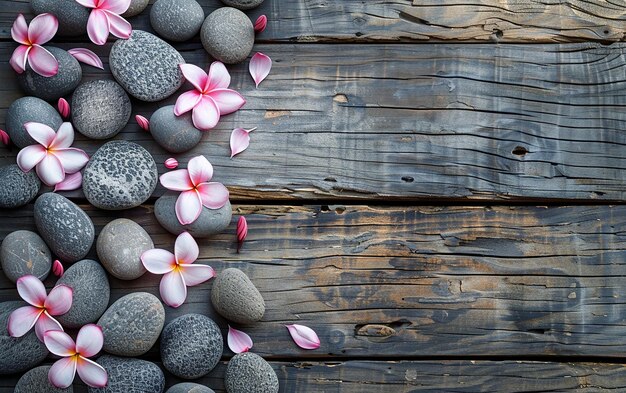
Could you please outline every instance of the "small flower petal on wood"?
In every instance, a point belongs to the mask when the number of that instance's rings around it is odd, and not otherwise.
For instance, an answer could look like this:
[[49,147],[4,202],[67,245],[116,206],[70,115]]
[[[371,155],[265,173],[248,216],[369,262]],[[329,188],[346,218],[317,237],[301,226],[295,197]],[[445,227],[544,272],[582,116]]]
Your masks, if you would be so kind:
[[237,234],[238,244],[237,253],[240,250],[247,236],[248,231],[248,227],[246,218],[244,216],[240,216],[238,220],[237,227]]
[[231,158],[240,153],[244,151],[249,147],[250,139],[249,133],[257,129],[253,128],[248,130],[241,128],[236,128],[232,131],[230,139]]
[[84,48],[75,48],[68,50],[68,53],[79,61],[91,66],[101,69],[104,69],[103,64],[100,58],[92,51],[88,49]]
[[233,328],[229,326],[229,332],[228,330],[227,340],[228,346],[231,351],[238,354],[243,352],[247,352],[253,347],[253,342],[249,335],[239,330]]
[[149,131],[150,129],[150,125],[149,120],[145,117],[141,115],[137,115],[136,114],[135,119],[140,128],[144,130],[145,131]]
[[285,325],[295,343],[300,347],[304,349],[318,349],[320,346],[320,340],[316,333],[311,328],[301,325],[293,324],[291,325]]
[[258,34],[262,32],[266,29],[267,23],[267,19],[266,15],[262,15],[257,18],[257,19],[254,24],[254,31]]
[[82,185],[82,176],[81,172],[77,172],[66,176],[64,180],[59,183],[57,183],[54,189],[54,192],[65,191],[73,191],[79,189]]
[[52,271],[55,276],[57,277],[61,277],[64,273],[64,268],[62,264],[59,260],[55,260],[53,263],[52,267]]
[[174,158],[169,158],[165,161],[164,166],[168,169],[175,169],[177,168],[179,164],[177,160]]
[[257,87],[269,74],[272,66],[272,62],[270,58],[266,55],[258,51],[251,59],[249,65],[249,71],[254,80]]

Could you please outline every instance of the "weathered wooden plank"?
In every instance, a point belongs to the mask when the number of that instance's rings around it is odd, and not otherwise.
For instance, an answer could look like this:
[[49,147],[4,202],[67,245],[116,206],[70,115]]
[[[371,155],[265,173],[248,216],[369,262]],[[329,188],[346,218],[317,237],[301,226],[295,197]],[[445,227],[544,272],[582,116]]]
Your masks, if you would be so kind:
[[[216,179],[230,187],[235,198],[254,200],[261,198],[449,199],[526,200],[530,198],[626,200],[626,73],[625,45],[574,44],[561,46],[505,45],[260,45],[258,49],[271,55],[275,64],[271,74],[256,90],[244,64],[232,67],[233,86],[249,100],[243,110],[223,118],[218,127],[207,134],[194,150],[178,157],[181,163],[200,153],[208,155],[216,170]],[[0,126],[10,103],[21,94],[8,64],[0,64]],[[228,146],[230,131],[236,126],[259,127],[252,135],[251,148],[231,161]],[[148,134],[141,131],[133,121],[117,138],[139,142],[151,151],[160,164],[170,155],[159,148]],[[188,61],[205,66],[210,60],[197,43],[178,46]],[[134,103],[134,112],[149,116],[156,107],[174,103],[176,96],[157,104]],[[16,152],[0,149],[0,165],[15,161]],[[91,153],[102,143],[83,139],[77,144]],[[85,66],[86,79],[102,78],[104,73]],[[8,58],[13,45],[1,44],[0,58]],[[103,56],[109,51],[107,47],[98,49]]]
[[[218,270],[234,266],[246,271],[266,299],[267,311],[261,323],[243,328],[254,338],[256,352],[270,358],[284,359],[293,357],[396,358],[439,356],[582,356],[623,357],[626,347],[624,320],[626,292],[622,281],[626,273],[626,206],[535,207],[400,207],[324,206],[320,207],[236,206],[236,211],[248,217],[249,235],[241,254],[236,254],[235,220],[226,233],[200,243],[200,259]],[[157,247],[171,249],[175,237],[164,233],[155,221],[150,205],[125,212],[114,213],[88,208],[98,230],[115,216],[131,217],[150,232]],[[215,315],[209,300],[211,283],[191,288],[186,304],[177,309],[166,308],[167,320],[189,312],[200,312],[214,317],[226,333],[226,321]],[[319,351],[299,351],[281,325],[296,322],[311,326],[319,333],[323,345]],[[140,290],[158,294],[159,276],[148,275],[130,283],[112,279],[112,302],[127,293]],[[4,213],[0,236],[21,228],[33,228],[31,208]],[[14,286],[0,273],[0,302],[18,298]],[[158,357],[157,347],[149,356]]]
[[[566,42],[588,40],[607,42],[623,40],[626,32],[626,3],[622,0],[572,0],[568,1],[488,0],[420,0],[406,1],[376,0],[364,2],[360,0],[327,1],[323,0],[272,1],[266,0],[262,6],[248,12],[253,22],[260,14],[267,14],[270,27],[258,38],[266,42],[381,42],[409,42],[435,40],[514,42]],[[0,1],[0,39],[10,38],[10,27],[18,12],[25,13],[29,19],[32,15],[28,0],[12,1]],[[130,19],[135,29],[151,30],[148,9],[139,16]],[[206,15],[222,5],[219,1],[202,2]]]

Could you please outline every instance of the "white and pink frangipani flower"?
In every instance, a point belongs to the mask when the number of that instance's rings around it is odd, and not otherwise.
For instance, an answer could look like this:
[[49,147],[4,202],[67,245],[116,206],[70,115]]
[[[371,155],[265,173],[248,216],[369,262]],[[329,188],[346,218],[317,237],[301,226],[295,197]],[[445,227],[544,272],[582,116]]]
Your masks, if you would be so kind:
[[180,169],[165,173],[160,178],[160,183],[167,189],[181,192],[177,200],[175,207],[176,214],[179,221],[183,226],[192,223],[198,218],[202,211],[203,206],[209,209],[218,209],[224,206],[227,202],[229,198],[229,191],[223,184],[215,182],[209,182],[213,175],[213,167],[204,156],[198,156],[191,159],[188,164],[188,169]]
[[201,130],[209,130],[216,126],[221,116],[235,112],[247,102],[238,92],[228,88],[231,78],[224,64],[216,61],[212,63],[208,74],[200,68],[192,64],[181,64],[180,68],[184,76],[195,88],[180,95],[176,101],[175,114],[179,116],[192,110],[192,119],[195,127]]
[[272,66],[272,60],[266,55],[258,51],[251,59],[249,63],[249,71],[255,82],[257,89],[259,85],[269,74]]
[[87,30],[90,40],[97,45],[104,45],[110,33],[111,34],[122,39],[128,39],[132,32],[132,28],[131,24],[119,15],[127,11],[132,0],[74,0],[85,7],[92,9],[87,24]]
[[36,16],[28,26],[24,17],[21,13],[15,21],[11,29],[12,38],[21,45],[15,49],[9,63],[15,71],[20,74],[24,72],[28,62],[34,72],[45,77],[52,77],[58,73],[58,61],[51,53],[42,46],[53,38],[58,29],[58,20],[54,15],[47,13]]
[[295,324],[290,325],[285,325],[294,341],[300,348],[312,350],[313,349],[318,349],[320,346],[320,340],[314,330],[306,326]]
[[227,342],[229,349],[235,353],[247,352],[252,348],[253,344],[252,340],[249,335],[242,331],[233,328],[229,325],[229,329],[227,337]]
[[67,174],[74,174],[81,170],[89,160],[88,156],[83,150],[70,147],[74,140],[74,131],[71,123],[67,122],[63,123],[56,134],[48,125],[34,122],[29,122],[24,125],[27,132],[39,144],[27,146],[18,153],[17,159],[17,163],[21,170],[28,173],[32,168],[36,167],[36,171],[40,179],[48,186],[54,186],[64,181]]
[[216,276],[214,269],[210,266],[199,264],[193,264],[198,257],[199,253],[198,245],[191,235],[187,232],[183,232],[176,238],[174,255],[168,251],[160,249],[153,249],[145,251],[141,256],[141,260],[146,270],[154,274],[163,274],[160,284],[160,291],[161,297],[166,304],[172,307],[176,308],[183,304],[187,295],[187,287],[198,285]]
[[44,334],[44,342],[48,351],[62,358],[53,364],[49,371],[48,376],[49,381],[57,388],[64,389],[71,385],[77,372],[84,383],[93,388],[101,388],[106,386],[108,381],[108,375],[105,369],[101,366],[88,358],[94,356],[102,349],[104,338],[102,330],[98,325],[92,324],[88,324],[83,326],[78,333],[76,342],[67,334],[62,331],[49,331]]
[[8,332],[11,337],[22,337],[31,330],[34,325],[37,337],[43,342],[45,332],[53,330],[64,330],[59,322],[52,317],[67,313],[71,307],[73,298],[73,291],[69,286],[63,285],[59,285],[52,289],[49,294],[46,294],[46,290],[42,282],[36,277],[32,275],[27,275],[17,279],[17,288],[19,295],[31,306],[26,306],[19,308],[11,313],[8,320]]

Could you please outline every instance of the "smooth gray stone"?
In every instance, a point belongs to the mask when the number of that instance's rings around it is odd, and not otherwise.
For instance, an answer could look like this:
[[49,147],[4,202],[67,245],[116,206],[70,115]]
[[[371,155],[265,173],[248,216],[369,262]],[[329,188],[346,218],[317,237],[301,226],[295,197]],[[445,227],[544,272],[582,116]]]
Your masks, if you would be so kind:
[[237,8],[241,10],[248,10],[256,7],[263,3],[264,0],[221,0],[222,2],[228,6]]
[[158,174],[156,164],[150,153],[138,144],[126,141],[118,140],[108,142],[99,148],[86,165],[83,175],[83,192],[90,203],[99,208],[107,210],[118,210],[129,209],[140,205],[148,199],[156,187]]
[[93,223],[89,217],[80,207],[61,195],[53,193],[45,193],[37,198],[34,208],[34,220],[39,233],[54,254],[64,262],[71,263],[79,260],[85,257],[93,244],[95,232]]
[[150,14],[150,21],[153,28],[161,37],[173,41],[185,41],[193,37],[199,32],[204,20],[204,11],[198,2],[194,0],[157,0],[152,6]]
[[154,35],[140,30],[134,30],[129,40],[117,40],[111,49],[109,63],[113,76],[129,94],[140,100],[151,102],[163,100],[171,95],[183,85],[184,77],[178,65],[186,63],[179,52],[166,42]]
[[29,304],[19,301],[9,301],[0,303],[0,375],[4,375],[22,372],[30,369],[36,366],[44,360],[48,356],[48,351],[44,344],[37,338],[34,328],[25,335],[19,338],[10,337],[7,331],[9,315],[15,310]]
[[191,111],[177,117],[174,112],[174,106],[170,105],[158,109],[150,118],[150,132],[157,143],[166,150],[172,153],[181,153],[192,149],[199,143],[202,137],[202,132],[195,128],[192,119],[192,115]]
[[139,356],[145,354],[156,342],[163,328],[165,317],[165,311],[159,299],[150,293],[142,292],[135,292],[121,298],[111,305],[98,321],[98,325],[102,327],[104,338],[103,350],[114,355],[127,356]]
[[230,7],[222,7],[211,13],[205,20],[201,29],[201,41],[206,51],[214,58],[228,64],[233,64],[242,62],[247,58],[253,48],[255,35],[253,25],[248,16],[238,9]]
[[25,373],[19,380],[15,388],[14,393],[73,393],[73,387],[71,386],[65,389],[57,388],[49,382],[48,374],[51,366],[39,366]]
[[27,132],[23,125],[29,122],[41,123],[49,126],[56,132],[63,122],[62,118],[55,108],[47,102],[39,98],[27,96],[15,100],[10,106],[6,115],[6,130],[12,141],[17,147],[22,148],[37,143]]
[[103,228],[97,240],[96,247],[100,261],[107,271],[115,277],[124,280],[133,280],[138,278],[146,272],[140,258],[143,252],[154,248],[154,245],[148,233],[140,225],[129,219],[121,218],[110,222]]
[[58,73],[54,76],[50,77],[44,77],[34,72],[28,64],[26,71],[17,75],[17,79],[20,86],[26,94],[38,97],[47,101],[55,101],[64,96],[69,94],[77,87],[81,80],[82,76],[82,69],[78,61],[66,51],[57,47],[45,46],[45,48],[53,54],[57,60],[59,65]]
[[165,393],[215,393],[213,390],[206,386],[195,383],[185,382],[187,383],[179,383],[170,387]]
[[82,134],[93,139],[106,139],[114,137],[126,126],[131,116],[132,108],[130,99],[122,87],[116,82],[112,80],[96,80],[83,83],[74,91],[72,98],[72,119],[74,127]]
[[175,206],[178,195],[167,194],[162,196],[156,201],[154,210],[155,216],[160,225],[169,232],[175,235],[178,235],[186,231],[196,238],[202,238],[209,237],[222,232],[230,225],[232,214],[232,207],[229,201],[221,209],[210,209],[203,207],[202,211],[197,220],[190,224],[184,225],[180,224],[175,212]]
[[165,378],[163,373],[157,365],[151,362],[143,360],[128,358],[124,358],[108,355],[104,355],[96,360],[108,373],[108,383],[106,387],[102,388],[88,388],[88,393],[163,393],[165,385]]
[[277,376],[271,365],[258,355],[249,352],[245,352],[236,355],[229,361],[226,372],[225,381],[226,388],[228,393],[278,393],[279,389],[279,384]]
[[0,260],[5,276],[15,284],[20,277],[27,275],[32,275],[43,281],[46,279],[50,272],[52,264],[51,253],[44,241],[37,233],[25,230],[20,230],[11,233],[6,236],[0,247]]
[[262,319],[265,311],[265,303],[263,298],[258,290],[243,271],[235,268],[229,268],[224,270],[215,278],[211,292],[211,301],[216,311],[226,319],[243,324],[248,324],[256,322]]
[[31,0],[31,6],[35,14],[50,13],[56,16],[59,22],[59,26],[57,34],[60,36],[79,36],[87,33],[87,22],[91,11],[74,0]]
[[201,377],[209,373],[218,364],[223,352],[223,339],[220,329],[214,321],[202,314],[186,314],[173,320],[164,328],[161,338],[160,347],[163,366],[171,373],[181,378],[192,379]]
[[125,18],[135,16],[139,14],[146,8],[149,3],[149,0],[131,0],[130,6],[129,7],[126,12],[125,12],[121,15]]
[[34,169],[25,174],[15,163],[0,169],[0,208],[16,208],[27,204],[36,197],[41,187],[41,183]]
[[82,260],[69,267],[61,278],[57,281],[57,285],[63,284],[73,288],[73,294],[72,305],[68,313],[55,317],[64,327],[71,328],[78,328],[89,323],[95,323],[103,314],[106,310],[109,302],[110,294],[110,286],[106,273],[102,267],[98,262],[91,260]]

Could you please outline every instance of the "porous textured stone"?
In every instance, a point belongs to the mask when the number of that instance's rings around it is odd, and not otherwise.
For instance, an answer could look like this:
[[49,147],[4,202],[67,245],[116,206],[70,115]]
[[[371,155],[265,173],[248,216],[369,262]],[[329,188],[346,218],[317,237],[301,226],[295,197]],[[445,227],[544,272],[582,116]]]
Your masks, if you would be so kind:
[[175,206],[178,195],[167,194],[160,197],[155,204],[155,215],[159,224],[169,232],[175,235],[178,235],[186,231],[196,238],[202,238],[209,237],[222,232],[229,226],[232,216],[232,207],[229,201],[221,209],[210,209],[203,207],[200,215],[197,220],[190,224],[184,225],[180,224],[175,212]]
[[33,275],[42,281],[45,280],[50,272],[52,263],[51,254],[49,249],[42,238],[37,233],[26,230],[20,230],[8,234],[2,242],[0,249],[0,261],[2,266],[2,270],[6,277],[13,282],[16,283],[19,278],[26,275]]
[[265,303],[263,298],[258,290],[243,271],[235,268],[228,268],[218,274],[214,281],[211,293],[211,297],[212,303],[216,311],[226,319],[243,324],[247,324],[259,321],[263,317],[265,310]]
[[149,3],[149,0],[131,0],[129,8],[121,15],[125,18],[135,16],[139,14],[146,8]]
[[119,133],[129,121],[132,110],[131,101],[122,87],[113,80],[95,80],[86,82],[77,87],[72,96],[72,119],[75,129],[85,136],[94,139],[106,139],[111,138]]
[[37,196],[41,186],[41,182],[37,176],[36,171],[32,170],[25,174],[15,163],[0,169],[0,208],[16,208],[27,204]]
[[241,10],[248,10],[256,7],[263,3],[264,0],[221,0],[224,4],[228,6],[237,8]]
[[33,329],[23,336],[19,338],[10,337],[7,329],[9,316],[15,310],[28,304],[20,301],[0,302],[0,375],[4,375],[22,372],[30,369],[36,366],[46,358],[48,354],[48,350],[43,343],[39,341]]
[[142,253],[155,247],[148,233],[138,224],[131,220],[122,218],[110,222],[103,229],[98,237],[96,247],[99,259],[102,264],[108,272],[117,278],[124,280],[133,280],[143,275],[146,271],[140,259]]
[[157,0],[151,8],[150,17],[151,24],[154,30],[163,38],[173,41],[185,41],[193,37],[199,32],[204,20],[204,11],[198,2],[194,0]]
[[34,368],[24,374],[19,380],[15,388],[14,393],[73,393],[73,386],[64,389],[58,388],[51,384],[49,380],[48,375],[51,366],[40,366],[35,368]]
[[35,14],[49,13],[56,16],[59,24],[58,28],[57,35],[62,36],[79,36],[87,33],[87,22],[91,11],[74,0],[31,0],[31,6]]
[[57,74],[51,77],[45,77],[35,73],[29,65],[27,65],[26,71],[17,75],[18,82],[23,91],[29,95],[35,96],[48,101],[55,101],[64,96],[70,93],[77,87],[81,80],[82,76],[82,69],[78,61],[66,51],[57,47],[45,46],[48,51],[56,57],[59,66]]
[[201,29],[201,41],[206,51],[214,58],[228,64],[240,63],[246,59],[252,50],[254,42],[254,28],[252,23],[248,16],[238,9],[230,7],[222,7],[212,12],[205,20]]
[[12,141],[17,147],[22,148],[37,143],[27,132],[23,124],[30,122],[42,123],[49,126],[56,132],[63,122],[62,118],[56,109],[46,101],[36,97],[27,96],[15,100],[10,106],[6,114],[6,130]]
[[271,365],[258,355],[249,352],[245,352],[236,355],[229,361],[226,372],[225,381],[226,388],[228,393],[278,393],[279,389],[279,384],[277,376]]
[[188,383],[181,383],[171,386],[165,393],[215,393],[213,390],[206,386],[195,383],[191,383],[187,382]]
[[161,107],[153,113],[150,119],[150,132],[157,143],[166,150],[172,153],[181,153],[192,149],[199,143],[202,137],[202,132],[195,127],[192,120],[192,115],[191,111],[177,117],[174,112],[174,105]]
[[88,392],[91,393],[162,393],[165,386],[165,378],[163,373],[157,365],[151,362],[143,360],[128,358],[124,358],[108,355],[104,355],[96,360],[107,372],[108,376],[108,382],[106,387],[102,388],[95,388],[89,387]]

